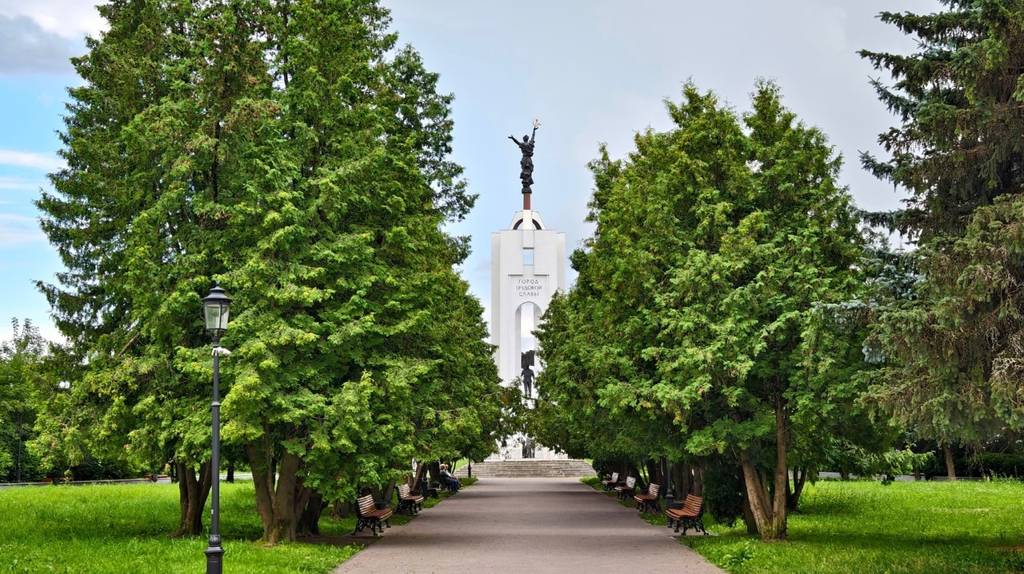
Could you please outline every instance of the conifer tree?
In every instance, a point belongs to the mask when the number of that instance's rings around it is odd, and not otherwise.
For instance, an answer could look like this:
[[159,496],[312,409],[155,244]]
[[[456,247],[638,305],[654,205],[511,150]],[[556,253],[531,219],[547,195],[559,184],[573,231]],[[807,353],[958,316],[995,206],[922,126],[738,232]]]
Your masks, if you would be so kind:
[[437,93],[437,80],[411,48],[397,49],[386,10],[376,1],[235,0],[186,3],[148,0],[116,1],[101,8],[111,27],[75,65],[86,82],[73,90],[64,140],[68,168],[53,176],[56,192],[41,199],[45,229],[68,267],[55,285],[43,285],[77,360],[74,407],[52,414],[77,428],[88,425],[97,442],[144,465],[173,458],[181,478],[181,533],[199,533],[208,484],[210,343],[200,324],[200,299],[216,280],[234,297],[231,328],[222,343],[234,352],[224,363],[224,441],[245,449],[254,475],[257,507],[268,543],[291,538],[315,526],[321,505],[400,478],[413,457],[450,455],[490,438],[486,428],[497,409],[497,380],[477,303],[452,268],[466,255],[465,242],[441,231],[443,222],[463,217],[474,202],[451,159],[450,96]]
[[[862,243],[850,196],[836,181],[840,162],[820,131],[803,125],[782,105],[775,85],[760,84],[753,97],[753,111],[741,117],[689,83],[681,103],[667,105],[675,126],[667,132],[646,131],[636,137],[636,150],[619,162],[604,156],[593,164],[596,186],[592,203],[595,235],[572,259],[580,274],[576,288],[552,304],[539,338],[546,367],[538,387],[557,404],[547,411],[568,434],[588,425],[595,430],[576,432],[588,448],[615,447],[634,452],[633,456],[701,457],[720,465],[741,467],[750,527],[766,539],[785,538],[791,462],[806,463],[814,453],[804,444],[835,435],[839,426],[828,413],[848,422],[864,415],[849,408],[863,389],[845,376],[861,362],[858,344],[821,327],[821,309],[853,299],[860,285],[855,265],[861,257]],[[559,414],[565,405],[583,405],[583,420]]]
[[943,444],[950,476],[955,476],[950,446],[957,443],[975,443],[1003,424],[1021,424],[1020,376],[1024,346],[1021,291],[1019,287],[1024,278],[1021,235],[1024,174],[1024,158],[1020,135],[1024,129],[1024,48],[1021,32],[1024,21],[1024,2],[944,0],[945,9],[930,15],[884,12],[880,19],[917,38],[919,49],[911,55],[861,51],[875,67],[892,75],[892,86],[876,80],[878,96],[900,122],[878,138],[889,156],[883,160],[865,154],[862,162],[873,173],[910,193],[904,209],[872,218],[905,233],[916,243],[915,263],[923,279],[915,290],[915,296],[888,310],[877,324],[887,361],[874,390],[878,399],[915,432]]

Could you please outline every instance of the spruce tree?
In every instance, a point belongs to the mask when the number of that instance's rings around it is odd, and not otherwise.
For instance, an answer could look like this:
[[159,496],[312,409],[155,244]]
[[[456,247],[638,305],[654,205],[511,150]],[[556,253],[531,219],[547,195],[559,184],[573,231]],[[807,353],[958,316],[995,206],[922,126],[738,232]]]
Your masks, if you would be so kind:
[[1024,274],[1020,232],[1024,159],[1020,134],[1024,128],[1024,47],[1020,32],[1024,23],[1024,2],[944,0],[945,9],[929,15],[884,12],[880,19],[917,38],[919,49],[910,55],[862,51],[863,56],[893,77],[893,83],[874,82],[880,99],[897,117],[898,124],[878,137],[888,156],[882,160],[865,154],[862,161],[868,170],[910,193],[904,209],[872,218],[906,234],[916,243],[915,264],[922,278],[913,298],[896,305],[881,317],[877,329],[887,360],[875,389],[876,397],[903,422],[925,438],[938,440],[946,452],[950,476],[954,476],[950,446],[959,442],[976,444],[1000,425],[1021,423],[1019,388],[1023,350],[1020,284]]

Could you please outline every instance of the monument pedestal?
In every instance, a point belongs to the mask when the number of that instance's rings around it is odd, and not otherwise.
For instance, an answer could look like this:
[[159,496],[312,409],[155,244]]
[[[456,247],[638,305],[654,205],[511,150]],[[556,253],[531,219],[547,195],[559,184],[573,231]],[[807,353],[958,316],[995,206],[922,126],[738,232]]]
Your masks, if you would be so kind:
[[566,454],[555,451],[540,444],[530,437],[522,433],[504,438],[504,446],[500,446],[497,452],[487,457],[484,461],[491,462],[510,460],[565,460],[569,458]]
[[[546,229],[538,213],[529,209],[529,201],[524,201],[524,209],[514,215],[510,228],[492,234],[492,276],[491,343],[496,346],[495,360],[503,386],[517,386],[526,397],[535,396],[534,379],[543,367],[536,358],[537,342],[533,333],[556,291],[565,290],[565,233]],[[486,460],[512,460],[530,457],[529,437],[520,435],[505,438],[505,446]],[[544,460],[567,459],[565,455],[553,451],[539,444],[534,444],[532,458]]]

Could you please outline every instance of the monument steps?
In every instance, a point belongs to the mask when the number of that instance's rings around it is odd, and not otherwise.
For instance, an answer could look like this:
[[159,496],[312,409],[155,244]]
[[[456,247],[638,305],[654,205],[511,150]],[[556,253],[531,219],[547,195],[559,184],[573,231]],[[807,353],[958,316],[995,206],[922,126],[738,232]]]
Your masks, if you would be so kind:
[[[584,460],[572,459],[549,460],[527,459],[518,459],[502,461],[485,461],[472,464],[472,476],[482,478],[572,478],[588,476],[592,476],[596,474],[590,463]],[[464,465],[456,469],[455,475],[461,477],[467,476],[468,468]]]

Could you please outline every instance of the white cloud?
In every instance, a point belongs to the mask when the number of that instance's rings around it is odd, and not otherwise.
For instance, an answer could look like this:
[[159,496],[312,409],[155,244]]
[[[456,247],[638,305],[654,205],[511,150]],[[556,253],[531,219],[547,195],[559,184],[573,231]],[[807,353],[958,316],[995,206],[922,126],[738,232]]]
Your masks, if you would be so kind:
[[106,23],[94,6],[101,0],[0,0],[0,13],[9,16],[24,16],[36,22],[42,29],[69,39],[78,40],[87,34],[95,36],[106,27]]
[[61,168],[65,165],[62,160],[54,155],[6,149],[0,149],[0,165],[38,169],[48,171],[54,171]]
[[74,50],[74,42],[53,32],[44,29],[35,21],[25,16],[10,17],[0,14],[0,73],[10,74],[69,73],[73,71],[69,60]]
[[41,186],[41,182],[22,178],[14,177],[0,176],[0,190],[36,190]]
[[0,249],[45,240],[45,236],[40,229],[37,218],[22,215],[6,213],[0,213]]
[[0,0],[0,74],[74,73],[69,60],[72,55],[82,52],[84,48],[83,38],[87,35],[97,37],[106,27],[106,23],[94,6],[100,0]]

